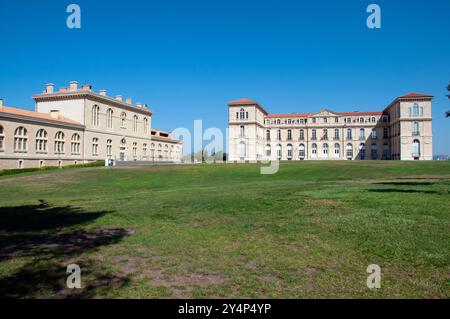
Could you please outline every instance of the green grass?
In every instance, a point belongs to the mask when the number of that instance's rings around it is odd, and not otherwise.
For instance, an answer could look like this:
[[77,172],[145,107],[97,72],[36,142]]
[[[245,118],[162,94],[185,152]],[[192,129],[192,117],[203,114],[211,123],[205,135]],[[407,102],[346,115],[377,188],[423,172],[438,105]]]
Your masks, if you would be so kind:
[[[259,165],[218,164],[214,165],[147,166],[114,168],[90,168],[50,171],[0,177],[0,297],[79,297],[148,298],[205,297],[312,298],[356,297],[367,298],[450,298],[450,162],[367,162],[309,162],[281,164],[279,172],[273,175],[260,175]],[[83,290],[65,289],[66,266],[72,263],[81,265]],[[381,289],[371,290],[366,285],[368,264],[379,264],[382,269]],[[38,199],[49,201],[49,207],[39,208]]]

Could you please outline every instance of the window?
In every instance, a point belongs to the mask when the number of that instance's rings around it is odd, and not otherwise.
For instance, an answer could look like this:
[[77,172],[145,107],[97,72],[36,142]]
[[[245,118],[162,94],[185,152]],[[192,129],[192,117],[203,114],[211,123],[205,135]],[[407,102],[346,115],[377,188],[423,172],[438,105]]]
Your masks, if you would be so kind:
[[126,120],[127,118],[126,113],[122,112],[124,113],[121,113],[121,126],[122,128],[126,128]]
[[92,109],[92,115],[91,113],[92,121],[92,126],[94,127],[98,127],[99,125],[99,112],[100,110],[99,106],[95,105],[94,105]]
[[377,139],[377,130],[376,128],[372,128],[371,134],[371,138],[373,139]]
[[328,129],[323,129],[323,140],[328,140]]
[[245,137],[245,127],[244,126],[240,126],[240,137]]
[[412,156],[415,160],[416,159],[420,157],[420,143],[417,139],[413,141],[412,148]]
[[281,140],[281,130],[277,130],[277,139],[280,140]]
[[312,156],[316,157],[317,155],[317,144],[313,143],[312,145],[311,152]]
[[71,153],[74,154],[80,154],[80,136],[78,133],[74,133],[71,138]]
[[14,141],[14,151],[17,152],[26,152],[27,150],[27,140],[28,142],[27,130],[23,127],[19,127],[15,130]]
[[360,130],[359,139],[361,140],[365,139],[365,130],[364,128],[360,128]]
[[266,130],[266,140],[270,141],[270,130]]
[[385,139],[389,138],[389,130],[386,126],[384,129],[383,127],[383,138]]
[[324,117],[326,118],[323,118],[323,121],[325,124],[328,123],[328,118]]
[[287,155],[288,159],[292,159],[293,155],[293,149],[292,144],[288,144],[287,147]]
[[312,119],[312,123],[316,123],[316,118],[313,117]]
[[136,157],[137,155],[137,142],[133,142],[133,146],[132,151],[133,157]]
[[304,140],[304,131],[302,128],[299,133],[299,136],[300,140]]
[[359,147],[359,152],[360,158],[361,160],[365,160],[366,158],[365,148],[365,144],[363,143],[361,143]]
[[0,125],[0,151],[3,151],[4,147],[4,131],[3,126]]
[[348,159],[352,159],[353,157],[353,149],[352,144],[348,143],[350,144],[347,144],[346,149],[346,156]]
[[133,125],[132,127],[134,133],[135,131],[135,134],[138,130],[138,117],[139,116],[135,115],[133,117]]
[[371,158],[372,160],[376,160],[378,156],[377,153],[377,146],[374,142],[371,146]]
[[146,118],[144,118],[143,123],[143,131],[146,135],[148,133],[149,123],[148,119]]
[[317,134],[316,129],[312,129],[312,140],[316,140],[317,138]]
[[301,158],[305,158],[305,146],[304,144],[300,144],[299,149],[299,157]]
[[48,142],[47,136],[47,132],[43,129],[41,129],[37,132],[36,137],[36,152],[42,152],[40,153],[47,152],[47,140]]
[[348,128],[347,131],[347,139],[352,139],[352,129]]
[[364,123],[364,118],[362,117],[360,117],[359,120],[360,123]]
[[287,138],[288,140],[292,140],[292,130],[288,130],[287,134]]
[[334,147],[334,151],[335,157],[339,157],[340,151],[340,147],[339,143],[335,143]]
[[410,107],[409,110],[410,116],[422,116],[423,113],[423,109],[424,108],[420,107],[416,102],[411,109]]
[[239,119],[239,112],[236,112],[236,119]]
[[376,123],[376,118],[375,117],[371,117],[371,121],[372,123]]
[[419,122],[415,121],[414,123],[413,121],[413,132],[412,132],[414,136],[418,136],[419,134]]
[[[143,156],[145,156],[146,158],[147,154],[147,145],[145,142],[143,145]],[[172,147],[173,149],[173,144]]]
[[65,136],[63,132],[59,131],[60,132],[57,132],[55,136],[54,149],[54,153],[57,154],[64,154],[65,140]]
[[323,155],[324,157],[328,157],[328,152],[329,154],[328,149],[328,144],[324,143],[326,144],[323,144]]
[[99,142],[98,138],[93,138],[92,143],[92,155],[94,156],[98,156],[98,140]]
[[384,143],[383,146],[383,158],[385,159],[389,159],[389,145],[386,143]]
[[245,119],[245,110],[242,108],[240,111],[240,119]]
[[113,127],[113,111],[110,107],[107,111],[107,118],[106,125],[108,129],[112,129]]
[[339,129],[334,129],[334,138],[335,140],[339,140]]
[[112,141],[113,140],[109,139],[107,141],[107,156],[110,157],[112,156]]
[[265,148],[267,158],[268,157],[272,156],[271,155],[271,147],[268,143]]
[[277,159],[280,160],[282,156],[282,149],[280,144],[279,143],[276,147],[276,151]]
[[337,117],[333,118],[335,119],[335,123],[339,123],[339,118]]

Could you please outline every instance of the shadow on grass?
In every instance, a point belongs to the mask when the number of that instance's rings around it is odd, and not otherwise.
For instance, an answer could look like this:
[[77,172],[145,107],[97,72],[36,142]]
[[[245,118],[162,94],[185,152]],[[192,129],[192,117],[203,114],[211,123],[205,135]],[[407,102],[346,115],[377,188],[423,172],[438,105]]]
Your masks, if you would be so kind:
[[379,182],[374,184],[382,185],[386,185],[403,186],[430,186],[434,184],[435,183],[429,182]]
[[[108,213],[107,211],[97,212],[87,212],[78,208],[66,207],[55,207],[43,208],[39,206],[21,206],[19,207],[7,207],[0,208],[0,267],[8,272],[8,261],[24,262],[20,269],[10,274],[0,277],[0,298],[28,298],[33,297],[56,298],[88,298],[95,297],[98,289],[112,289],[126,285],[129,281],[129,277],[109,274],[104,271],[101,263],[88,255],[103,246],[118,244],[124,237],[130,235],[131,231],[121,228],[98,228],[87,230],[82,229],[72,230],[75,226],[80,227]],[[66,286],[67,275],[66,270],[67,266],[73,263],[77,264],[81,267],[82,277],[82,289],[69,290]]]
[[433,194],[438,194],[438,192],[436,191],[419,190],[409,189],[371,189],[367,190],[370,192],[389,193],[414,193]]

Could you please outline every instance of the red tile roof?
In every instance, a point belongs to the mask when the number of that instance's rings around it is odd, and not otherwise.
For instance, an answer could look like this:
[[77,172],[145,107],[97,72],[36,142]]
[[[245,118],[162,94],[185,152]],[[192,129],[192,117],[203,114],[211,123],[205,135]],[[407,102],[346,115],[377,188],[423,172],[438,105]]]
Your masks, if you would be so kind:
[[248,99],[249,98],[242,98],[240,99],[231,101],[228,103],[229,105],[232,104],[260,104],[257,101]]
[[409,94],[404,95],[397,98],[431,98],[434,96],[430,95],[424,94],[413,93],[409,93]]
[[307,117],[311,114],[290,113],[292,114],[269,114],[264,117],[268,118],[281,118],[298,117]]
[[60,115],[59,114],[57,118],[51,116],[50,114],[40,113],[32,111],[3,106],[4,107],[0,107],[0,112],[19,115],[24,116],[40,119],[62,122],[72,124],[79,125],[83,125],[80,123],[67,118]]

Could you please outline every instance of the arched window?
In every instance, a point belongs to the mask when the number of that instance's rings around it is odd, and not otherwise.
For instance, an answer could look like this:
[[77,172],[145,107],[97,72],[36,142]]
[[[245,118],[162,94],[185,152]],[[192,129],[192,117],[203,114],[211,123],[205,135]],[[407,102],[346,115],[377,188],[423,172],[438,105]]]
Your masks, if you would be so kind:
[[78,133],[74,133],[71,138],[71,153],[74,154],[80,154],[80,145],[81,145],[80,141],[81,139],[79,134]]
[[372,123],[376,123],[376,118],[375,117],[371,117],[371,121]]
[[281,122],[279,118],[277,121],[277,124],[280,124]]
[[418,136],[419,134],[419,122],[415,121],[414,123],[413,121],[413,134],[414,136]]
[[292,130],[289,129],[287,133],[287,138],[288,140],[292,140]]
[[334,147],[334,151],[335,157],[339,157],[340,153],[340,145],[339,143],[335,143]]
[[113,140],[109,139],[107,141],[107,156],[110,157],[112,156],[112,141]]
[[279,143],[276,147],[276,155],[278,160],[280,160],[282,157],[282,148],[280,144]]
[[416,139],[413,141],[412,148],[412,157],[416,159],[420,157],[420,141]]
[[292,159],[293,155],[293,149],[292,144],[288,144],[287,147],[287,156],[289,160]]
[[27,130],[23,127],[19,127],[15,130],[14,139],[14,151],[17,152],[26,152],[27,150],[27,140],[28,142]]
[[304,131],[302,128],[299,133],[299,136],[300,140],[304,140]]
[[359,139],[361,140],[365,139],[365,130],[364,128],[360,128],[360,130]]
[[323,143],[323,155],[324,157],[328,157],[329,150],[328,145],[326,142],[324,145]]
[[412,111],[409,111],[413,113],[410,115],[415,116],[420,116],[421,114],[421,109],[417,103],[414,103],[413,108],[412,106]]
[[378,158],[377,151],[377,147],[376,143],[372,143],[371,148],[371,158],[372,160],[376,160]]
[[94,156],[98,156],[98,150],[99,142],[98,138],[93,138],[92,141],[92,155]]
[[312,157],[316,157],[317,155],[317,144],[313,143],[311,149],[311,151]]
[[348,143],[346,146],[346,156],[348,159],[352,159],[353,157],[353,147],[351,143]]
[[267,158],[268,157],[272,156],[271,155],[271,145],[269,144],[267,144],[265,148]]
[[240,109],[240,119],[245,119],[245,111],[242,107],[242,109]]
[[91,113],[92,121],[92,126],[94,127],[98,127],[99,125],[99,115],[100,109],[98,105],[94,105],[92,108],[92,115]]
[[36,147],[35,145],[36,152],[47,152],[47,140],[48,142],[47,136],[47,132],[43,129],[39,129],[36,135]]
[[377,130],[376,128],[372,128],[371,134],[371,138],[373,139],[377,139]]
[[246,155],[246,144],[242,141],[241,141],[238,146],[238,155],[241,160],[245,159]]
[[133,117],[133,132],[137,132],[138,130],[138,117],[139,116],[135,115]]
[[303,159],[304,157],[305,159],[305,146],[304,144],[300,144],[299,149],[299,158]]
[[126,121],[127,117],[125,112],[121,113],[121,126],[122,128],[126,128]]
[[266,130],[266,140],[269,141],[270,141],[270,130]]
[[143,122],[144,128],[144,130],[143,130],[146,135],[148,133],[149,123],[147,118],[144,118]]
[[55,136],[54,149],[55,154],[64,154],[65,142],[65,136],[63,132],[62,131],[58,131]]
[[107,117],[106,126],[107,128],[112,129],[113,127],[113,111],[110,107],[107,111],[107,115],[106,119]]
[[363,143],[362,142],[359,146],[359,152],[360,158],[361,160],[365,160],[366,159],[365,144]]
[[360,123],[364,123],[364,118],[362,117],[360,117],[359,120]]
[[0,125],[0,151],[3,151],[4,149],[4,131],[3,126]]

